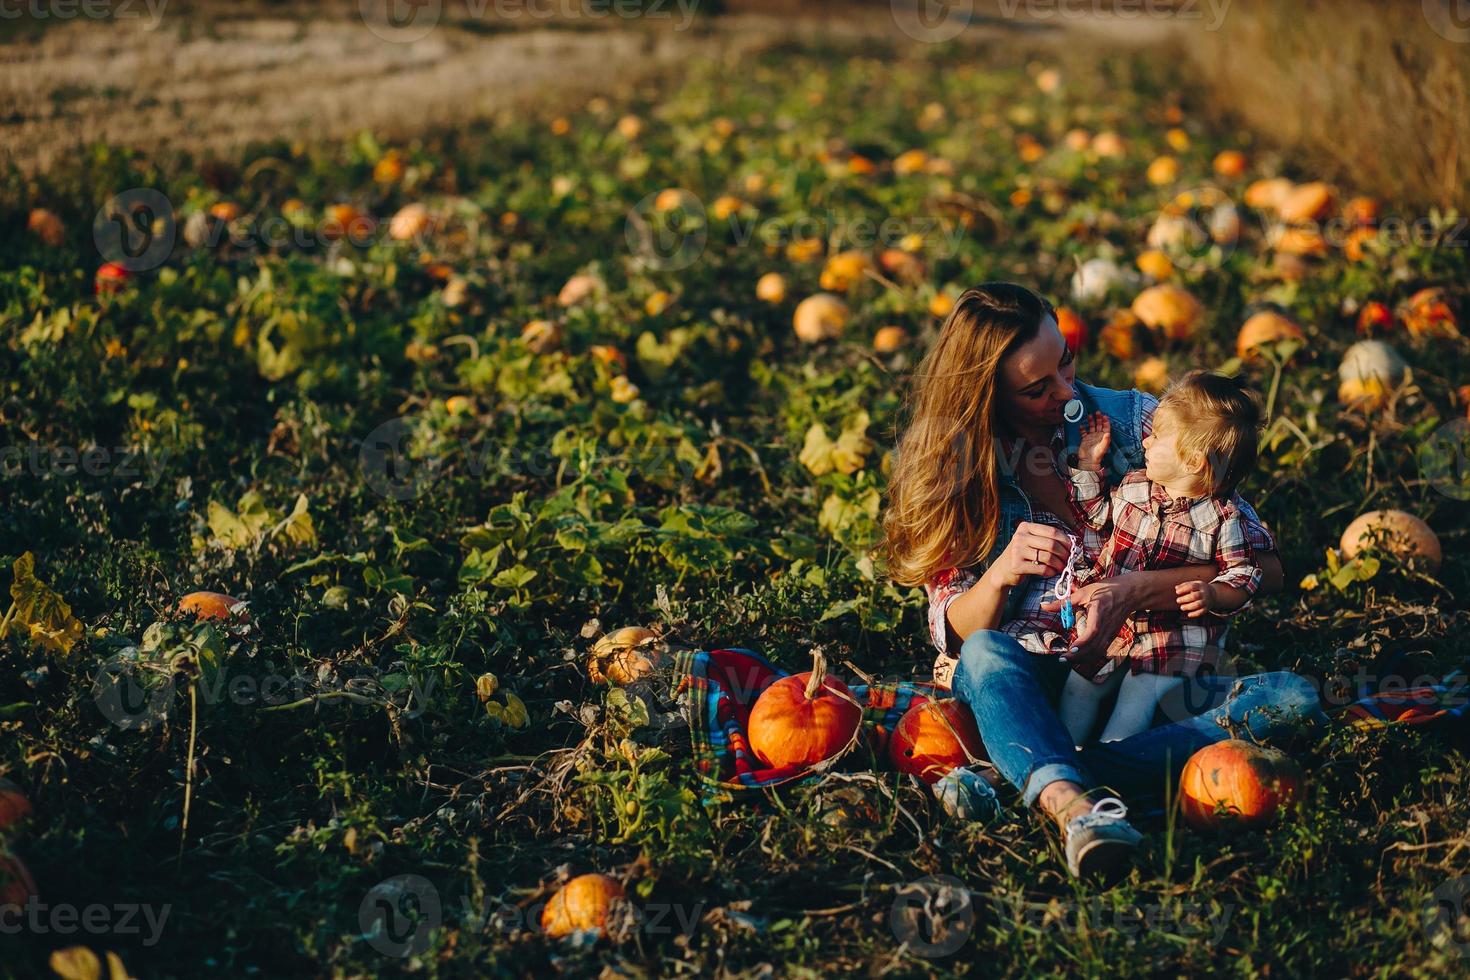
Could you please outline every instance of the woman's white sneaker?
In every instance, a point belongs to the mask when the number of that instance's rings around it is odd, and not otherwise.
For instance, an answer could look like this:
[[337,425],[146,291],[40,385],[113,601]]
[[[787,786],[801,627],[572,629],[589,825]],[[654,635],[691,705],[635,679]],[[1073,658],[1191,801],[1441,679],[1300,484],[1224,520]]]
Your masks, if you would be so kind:
[[1121,877],[1131,862],[1142,835],[1126,821],[1127,807],[1118,797],[1106,797],[1095,802],[1090,811],[1067,821],[1064,828],[1064,847],[1068,870],[1073,876],[1083,880],[1111,883]]

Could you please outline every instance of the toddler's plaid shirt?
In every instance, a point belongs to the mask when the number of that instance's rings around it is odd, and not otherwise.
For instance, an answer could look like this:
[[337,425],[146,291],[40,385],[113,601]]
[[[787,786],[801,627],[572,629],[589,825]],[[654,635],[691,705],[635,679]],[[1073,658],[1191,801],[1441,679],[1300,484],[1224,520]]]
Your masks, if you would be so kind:
[[[1073,502],[1088,526],[1109,534],[1094,565],[1077,574],[1077,586],[1129,571],[1173,568],[1189,564],[1214,564],[1219,571],[1212,581],[1242,589],[1248,597],[1243,610],[1257,591],[1262,575],[1247,537],[1246,525],[1233,503],[1211,497],[1171,499],[1162,486],[1149,481],[1142,470],[1131,471],[1108,495],[1101,474],[1078,469],[1071,472]],[[1110,645],[1106,659],[1073,665],[1076,672],[1100,682],[1125,658],[1134,672],[1191,676],[1223,647],[1229,614],[1211,613],[1193,620],[1176,609],[1135,612]]]

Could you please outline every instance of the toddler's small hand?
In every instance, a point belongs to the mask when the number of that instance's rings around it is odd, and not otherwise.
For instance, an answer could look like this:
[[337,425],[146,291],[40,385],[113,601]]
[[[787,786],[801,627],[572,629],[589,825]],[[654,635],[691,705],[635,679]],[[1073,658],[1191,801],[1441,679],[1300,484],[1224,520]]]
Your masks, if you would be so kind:
[[1102,469],[1102,463],[1110,444],[1110,423],[1108,418],[1103,412],[1094,412],[1081,424],[1081,436],[1077,453],[1080,467],[1087,470],[1096,471]]
[[1216,603],[1214,589],[1210,582],[1194,581],[1176,585],[1176,600],[1181,611],[1190,618],[1198,618],[1203,616],[1214,608]]

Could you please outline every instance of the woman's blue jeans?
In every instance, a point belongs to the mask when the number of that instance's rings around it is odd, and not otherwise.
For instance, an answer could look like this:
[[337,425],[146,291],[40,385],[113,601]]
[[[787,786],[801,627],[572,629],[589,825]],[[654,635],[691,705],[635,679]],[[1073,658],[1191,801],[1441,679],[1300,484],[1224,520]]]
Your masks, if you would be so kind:
[[953,694],[971,707],[991,762],[1022,794],[1027,806],[1033,805],[1046,784],[1066,779],[1087,787],[1107,786],[1127,799],[1161,801],[1166,782],[1173,786],[1186,761],[1199,748],[1234,736],[1265,741],[1308,722],[1324,721],[1315,685],[1305,677],[1286,671],[1240,676],[1203,675],[1186,681],[1177,701],[1160,707],[1169,720],[1135,736],[1108,743],[1093,742],[1079,751],[1053,708],[1069,667],[1057,659],[1027,652],[1009,634],[981,629],[965,640],[952,683]]

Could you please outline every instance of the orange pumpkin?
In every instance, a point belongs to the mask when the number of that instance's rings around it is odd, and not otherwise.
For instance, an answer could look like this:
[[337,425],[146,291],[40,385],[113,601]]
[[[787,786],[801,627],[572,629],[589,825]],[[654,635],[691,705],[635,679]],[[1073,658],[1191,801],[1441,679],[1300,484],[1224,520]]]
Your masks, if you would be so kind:
[[1344,558],[1351,560],[1366,547],[1374,547],[1393,554],[1406,562],[1415,558],[1425,565],[1431,574],[1438,571],[1442,563],[1443,551],[1437,535],[1424,521],[1416,516],[1400,510],[1387,509],[1366,512],[1352,521],[1342,535],[1340,547]]
[[1372,247],[1369,244],[1379,237],[1379,232],[1373,226],[1360,226],[1351,229],[1344,240],[1342,247],[1345,256],[1352,262],[1361,262],[1370,253],[1366,250]]
[[900,248],[888,248],[879,253],[879,265],[886,274],[902,282],[913,283],[922,281],[925,275],[924,265],[921,259],[911,253]]
[[747,729],[751,750],[769,767],[810,766],[838,755],[852,743],[860,725],[862,709],[846,685],[839,680],[827,676],[825,660],[818,650],[813,656],[813,669],[809,672],[789,676],[772,683],[757,699],[748,718]]
[[19,787],[8,779],[0,778],[0,831],[3,831],[19,822],[30,814],[32,810],[30,802]]
[[1198,830],[1259,827],[1271,823],[1281,810],[1299,799],[1304,789],[1304,777],[1297,764],[1282,752],[1236,739],[1230,739],[1201,748],[1187,761],[1181,778],[1180,789],[1183,814],[1190,826]]
[[393,215],[389,225],[389,237],[397,241],[405,241],[417,238],[427,231],[431,222],[431,216],[426,206],[419,203],[411,203],[406,205]]
[[1400,306],[1399,315],[1407,331],[1411,336],[1422,337],[1452,338],[1459,335],[1457,321],[1446,290],[1437,286],[1419,290]]
[[903,327],[894,325],[887,325],[880,328],[875,334],[873,344],[875,352],[882,354],[891,354],[901,349],[908,341],[908,333]]
[[1246,205],[1256,210],[1275,211],[1292,192],[1295,185],[1289,179],[1281,177],[1257,179],[1247,187],[1244,196]]
[[249,617],[243,601],[222,593],[206,591],[196,591],[181,597],[177,605],[177,612],[193,615],[196,620],[213,619],[225,620],[236,618],[248,621]]
[[1163,251],[1156,249],[1150,249],[1141,253],[1135,260],[1135,266],[1150,279],[1156,282],[1161,282],[1171,278],[1174,271],[1173,263]]
[[552,938],[560,938],[582,930],[601,934],[613,902],[624,899],[626,894],[622,885],[611,877],[598,873],[589,873],[572,878],[557,891],[542,911],[541,924],[543,931]]
[[1086,322],[1079,314],[1065,307],[1058,307],[1056,311],[1056,319],[1061,333],[1068,349],[1075,353],[1084,346],[1088,338],[1088,330]]
[[222,593],[207,591],[196,591],[181,597],[176,608],[178,612],[193,615],[196,620],[212,619],[227,620],[233,618],[248,621],[249,617],[243,601]]
[[1176,285],[1166,283],[1150,287],[1135,297],[1131,310],[1145,326],[1163,338],[1172,341],[1182,341],[1190,339],[1200,327],[1205,315],[1204,307],[1191,293]]
[[1172,183],[1178,179],[1179,171],[1179,164],[1177,158],[1170,156],[1160,156],[1151,162],[1146,171],[1146,180],[1157,187]]
[[1295,224],[1317,221],[1327,218],[1333,208],[1334,198],[1330,188],[1323,182],[1310,182],[1293,188],[1283,196],[1278,206],[1278,213],[1284,222]]
[[910,708],[895,727],[888,746],[890,760],[898,771],[917,776],[932,785],[954,768],[986,757],[976,722],[968,706],[952,698],[939,701],[927,701]]
[[771,304],[779,304],[784,301],[787,293],[787,286],[784,277],[777,273],[765,273],[758,281],[756,285],[756,294],[758,299]]
[[28,230],[48,245],[55,247],[65,243],[65,226],[61,219],[52,211],[42,208],[36,208],[31,211],[28,217],[27,226]]
[[1213,160],[1213,169],[1218,176],[1228,179],[1236,179],[1244,174],[1248,166],[1247,158],[1240,150],[1222,150]]
[[872,263],[866,254],[857,250],[847,250],[829,257],[819,277],[819,284],[822,289],[837,292],[848,292],[860,284],[872,267]]
[[1120,158],[1126,155],[1127,145],[1120,135],[1112,131],[1105,131],[1096,135],[1091,142],[1091,149],[1097,156],[1107,158]]
[[24,906],[30,898],[37,895],[37,887],[27,868],[17,855],[13,854],[0,854],[0,908],[11,905]]
[[1326,239],[1314,228],[1308,225],[1286,225],[1275,227],[1266,233],[1268,243],[1277,253],[1295,256],[1323,257],[1327,254],[1328,248]]
[[1279,313],[1269,310],[1264,310],[1254,314],[1245,321],[1237,335],[1237,356],[1244,360],[1254,356],[1258,348],[1285,340],[1292,339],[1304,342],[1305,338],[1302,330],[1297,324]]
[[1371,337],[1381,333],[1388,333],[1393,329],[1394,321],[1393,314],[1386,304],[1379,301],[1369,301],[1363,305],[1357,318],[1356,329],[1360,336]]
[[1131,311],[1126,309],[1117,311],[1099,331],[1099,344],[1109,353],[1122,360],[1131,360],[1139,354],[1137,330],[1139,324],[1138,319]]
[[325,209],[323,222],[319,231],[325,240],[334,241],[347,237],[357,239],[367,234],[372,229],[372,221],[370,217],[351,204],[335,204]]
[[94,294],[100,295],[113,293],[119,290],[132,278],[132,274],[128,268],[118,262],[106,262],[99,267],[96,274],[94,284]]
[[1152,356],[1143,360],[1135,367],[1133,378],[1135,386],[1140,389],[1158,394],[1163,392],[1168,385],[1169,379],[1169,365],[1162,357]]
[[390,150],[381,157],[375,164],[373,170],[373,177],[376,182],[384,184],[395,184],[401,181],[405,175],[406,167],[402,152],[395,150]]
[[793,329],[799,339],[806,343],[813,344],[839,337],[845,331],[850,315],[849,307],[840,298],[830,293],[818,293],[801,300],[793,314]]
[[1342,210],[1342,216],[1349,224],[1357,226],[1368,226],[1376,224],[1380,218],[1381,210],[1378,201],[1370,197],[1361,196],[1352,198],[1345,203]]

